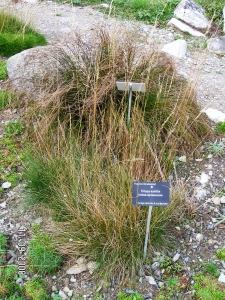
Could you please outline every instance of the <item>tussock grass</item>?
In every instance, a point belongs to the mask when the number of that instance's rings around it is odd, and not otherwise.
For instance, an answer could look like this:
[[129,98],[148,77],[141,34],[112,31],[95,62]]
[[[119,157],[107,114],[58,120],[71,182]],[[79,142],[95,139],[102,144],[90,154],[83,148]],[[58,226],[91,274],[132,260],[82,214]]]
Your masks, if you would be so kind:
[[38,33],[20,20],[13,16],[1,10],[0,15],[0,56],[9,57],[26,49],[34,47],[38,45],[46,45],[47,41],[43,35]]
[[[52,209],[56,226],[53,230],[63,255],[84,256],[100,262],[101,269],[97,274],[119,275],[132,274],[141,263],[147,212],[147,207],[132,207],[131,202],[131,186],[133,180],[144,181],[164,181],[168,179],[176,155],[192,151],[210,134],[210,130],[195,100],[195,94],[187,81],[177,75],[174,66],[167,56],[153,51],[141,51],[132,41],[132,35],[113,37],[106,31],[96,31],[94,42],[90,45],[78,36],[68,47],[58,51],[58,72],[54,81],[51,77],[48,82],[55,82],[47,93],[37,104],[36,113],[39,117],[34,135],[36,142],[25,172],[28,190],[31,200],[40,202]],[[179,184],[171,188],[171,204],[167,207],[154,207],[151,228],[151,244],[158,242],[162,243],[162,234],[169,222],[179,220],[186,209],[187,203],[183,194],[183,189]],[[127,126],[127,92],[116,91],[116,80],[146,82],[147,93],[133,93],[131,123]],[[71,237],[74,242],[67,242]]]

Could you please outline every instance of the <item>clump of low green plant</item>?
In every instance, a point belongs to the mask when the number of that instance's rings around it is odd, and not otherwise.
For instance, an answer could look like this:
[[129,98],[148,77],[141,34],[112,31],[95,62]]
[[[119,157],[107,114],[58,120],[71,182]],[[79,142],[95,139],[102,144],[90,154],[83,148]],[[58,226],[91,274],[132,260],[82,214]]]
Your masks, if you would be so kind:
[[13,102],[16,98],[16,94],[12,92],[3,90],[0,90],[0,110],[4,109],[8,104],[13,103]]
[[0,14],[0,56],[8,57],[20,52],[26,49],[34,47],[40,45],[46,45],[47,41],[43,35],[38,33],[27,25],[14,16],[13,16],[8,13],[1,11]]
[[215,131],[221,133],[225,133],[225,122],[218,122],[216,126]]
[[225,261],[225,249],[223,248],[217,250],[215,255],[217,259],[224,261]]
[[170,257],[166,256],[160,263],[160,267],[164,269],[165,269],[166,273],[173,274],[173,273],[176,274],[180,272],[183,268],[179,263],[172,261],[174,260]]
[[11,120],[13,121],[9,121],[5,126],[4,131],[4,136],[9,138],[15,136],[21,135],[23,134],[25,130],[25,126],[23,124],[21,120]]
[[3,263],[2,254],[3,256],[6,252],[7,242],[6,236],[2,233],[0,233],[0,267]]
[[3,268],[0,267],[0,298],[3,299],[1,298],[5,299],[5,298],[13,295],[16,293],[21,294],[22,291],[19,285],[14,281],[14,277],[15,277],[18,271],[18,268],[15,266],[7,266]]
[[222,140],[217,140],[213,142],[208,142],[206,145],[206,150],[210,151],[212,154],[219,155],[219,156],[223,154],[224,153],[225,145],[225,141],[221,139]]
[[6,62],[4,61],[0,61],[0,80],[5,80],[7,76]]
[[223,300],[225,297],[225,286],[223,283],[219,283],[217,278],[214,277],[206,274],[202,272],[198,272],[193,278],[195,282],[193,286],[196,292],[195,294],[197,298],[197,299],[208,300]]
[[206,263],[205,265],[204,263],[204,268],[205,272],[206,272],[213,275],[213,276],[218,277],[219,275],[218,269],[217,265],[216,265],[212,263]]
[[63,260],[62,256],[57,252],[56,247],[51,237],[45,233],[36,233],[34,237],[30,240],[28,250],[27,257],[29,266],[32,271],[38,272],[42,274],[50,274],[54,272],[58,269],[61,264]]
[[144,298],[145,297],[141,294],[137,292],[132,293],[134,294],[127,295],[127,294],[123,292],[119,292],[117,295],[117,300],[143,300]]
[[28,298],[32,300],[49,300],[50,298],[51,297],[47,294],[46,289],[47,284],[42,279],[38,278],[33,278],[26,283],[25,288],[25,293],[27,297]]

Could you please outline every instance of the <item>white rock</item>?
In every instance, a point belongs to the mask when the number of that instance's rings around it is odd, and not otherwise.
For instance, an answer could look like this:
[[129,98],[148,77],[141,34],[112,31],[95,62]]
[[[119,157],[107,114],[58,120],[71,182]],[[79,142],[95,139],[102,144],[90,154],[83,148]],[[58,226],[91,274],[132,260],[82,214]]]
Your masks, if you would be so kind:
[[70,279],[70,281],[74,283],[77,282],[76,278],[72,276]]
[[216,205],[220,205],[221,203],[221,198],[217,197],[214,197],[210,200]]
[[219,36],[221,37],[212,38],[207,41],[207,49],[210,50],[208,51],[216,54],[220,54],[224,55],[225,53],[225,36]]
[[7,188],[11,187],[11,182],[5,182],[0,186],[4,189],[8,189]]
[[203,198],[207,195],[207,190],[202,188],[203,187],[196,187],[195,191],[194,196],[199,200]]
[[77,259],[76,262],[78,265],[82,264],[86,264],[86,259],[83,257],[81,257]]
[[72,297],[73,294],[73,290],[71,290],[67,293],[68,297]]
[[38,4],[38,1],[40,0],[23,0],[22,2],[26,3],[37,4]]
[[203,185],[205,185],[209,180],[209,175],[204,172],[202,172],[200,176],[200,178],[196,179]]
[[59,292],[59,296],[63,297],[61,298],[63,299],[67,299],[68,298],[66,294],[61,290]]
[[225,283],[225,275],[222,273],[221,273],[218,279],[218,283],[219,282]]
[[184,154],[184,156],[179,157],[179,161],[186,163],[187,162],[187,158]]
[[63,288],[63,292],[68,293],[70,290],[68,286],[66,286]]
[[6,202],[7,201],[5,201],[1,203],[0,206],[2,209],[5,209],[7,205]]
[[87,266],[86,264],[88,271],[89,269],[90,274],[92,274],[98,267],[98,263],[93,261],[91,261],[87,263]]
[[105,3],[103,3],[99,5],[101,6],[99,7],[108,8],[109,6],[109,5]]
[[162,48],[162,51],[175,57],[176,57],[180,58],[185,57],[187,49],[187,42],[184,40],[182,40],[180,39],[166,45]]
[[202,241],[204,236],[200,233],[198,233],[195,238],[196,238],[197,241],[200,242]]
[[190,0],[182,0],[177,7],[174,12],[174,16],[179,19],[192,26],[199,29],[207,29],[210,25],[210,23],[204,14],[204,11],[201,6],[195,3],[194,1]]
[[79,265],[75,265],[69,268],[66,272],[66,274],[69,274],[74,275],[79,274],[83,272],[87,271],[87,266],[85,264],[81,264]]
[[180,254],[178,253],[176,253],[173,258],[173,260],[172,258],[173,262],[175,262],[179,260],[180,256]]
[[220,203],[223,204],[225,204],[225,196],[222,196],[220,199]]
[[209,118],[210,119],[215,122],[217,123],[218,122],[225,122],[225,113],[222,112],[218,110],[211,108],[207,108],[209,109],[205,109],[201,111],[204,112]]
[[188,32],[190,35],[198,37],[202,37],[206,36],[202,33],[194,29],[188,25],[179,20],[175,19],[177,18],[172,18],[168,23],[167,25],[170,26],[176,27],[178,29],[183,32]]
[[146,276],[146,278],[147,282],[151,285],[157,286],[157,284],[154,278],[155,277],[150,276]]

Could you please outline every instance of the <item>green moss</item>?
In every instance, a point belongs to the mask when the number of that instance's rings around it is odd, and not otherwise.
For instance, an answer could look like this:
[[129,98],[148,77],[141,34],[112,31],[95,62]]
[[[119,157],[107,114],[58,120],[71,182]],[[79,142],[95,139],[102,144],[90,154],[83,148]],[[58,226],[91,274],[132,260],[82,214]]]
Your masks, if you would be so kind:
[[0,56],[8,57],[20,52],[26,49],[34,47],[40,45],[46,45],[47,41],[43,35],[38,33],[28,26],[27,26],[21,21],[15,17],[3,12],[0,12]]
[[38,278],[34,278],[26,283],[25,289],[26,297],[27,295],[28,299],[35,300],[46,300],[50,299],[50,298],[47,293],[45,289],[46,287],[46,283],[42,280]]

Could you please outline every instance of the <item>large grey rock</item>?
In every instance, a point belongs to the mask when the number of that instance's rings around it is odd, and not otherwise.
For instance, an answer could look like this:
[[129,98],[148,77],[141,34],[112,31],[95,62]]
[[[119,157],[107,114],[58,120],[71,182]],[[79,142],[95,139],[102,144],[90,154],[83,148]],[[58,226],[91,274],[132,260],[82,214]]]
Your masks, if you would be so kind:
[[201,6],[195,3],[194,1],[190,0],[182,0],[175,10],[174,12],[174,16],[179,19],[196,28],[201,29],[207,29],[210,25],[210,23],[204,14],[204,11]]
[[166,45],[162,48],[162,51],[166,53],[175,57],[176,57],[180,58],[185,57],[187,49],[187,42],[184,40],[180,40],[182,39],[178,40],[177,40]]
[[183,32],[186,32],[193,36],[199,37],[203,36],[204,37],[205,35],[199,31],[195,29],[194,29],[190,26],[183,22],[175,18],[172,18],[168,23],[167,25],[170,26],[176,27],[178,29]]
[[212,38],[208,40],[207,45],[207,49],[211,52],[216,54],[220,54],[224,55],[225,53],[225,36],[219,36],[221,37]]
[[47,46],[42,46],[29,49],[21,52],[9,58],[6,65],[9,78],[17,90],[27,92],[35,95],[40,94],[41,90],[45,88],[45,82],[47,82],[47,79],[55,77],[57,72],[57,56],[60,50],[55,46],[49,45]]

